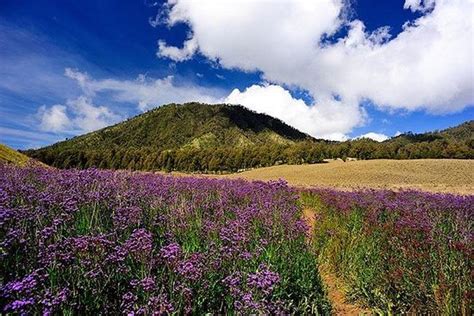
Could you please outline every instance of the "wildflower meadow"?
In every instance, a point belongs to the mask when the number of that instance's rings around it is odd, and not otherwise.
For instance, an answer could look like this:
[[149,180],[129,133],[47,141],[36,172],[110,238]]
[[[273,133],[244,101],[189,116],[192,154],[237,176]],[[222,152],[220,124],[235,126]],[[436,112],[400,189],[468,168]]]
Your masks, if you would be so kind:
[[[124,171],[86,170],[60,170],[38,166],[22,167],[3,165],[0,169],[0,305],[2,313],[27,315],[34,314],[83,314],[138,315],[227,314],[330,315],[332,309],[327,290],[320,277],[320,265],[326,265],[346,286],[347,298],[379,314],[471,315],[473,299],[473,229],[474,197],[409,191],[367,190],[346,192],[329,189],[293,189],[284,182],[254,182],[171,176]],[[311,209],[315,217],[313,222],[303,218],[303,209]]]
[[315,209],[316,222],[313,241],[321,262],[330,266],[336,274],[347,283],[349,297],[360,302],[381,314],[471,315],[474,295],[473,269],[474,247],[474,195],[458,195],[408,191],[368,190],[345,192],[329,189],[314,189],[304,193],[302,198],[305,204]]
[[0,221],[1,255],[0,272],[1,280],[0,305],[3,312],[23,314],[99,314],[156,315],[179,314],[329,314],[330,307],[318,274],[316,256],[307,245],[307,226],[301,218],[297,192],[281,182],[272,183],[165,177],[153,174],[91,170],[79,171],[36,167],[30,168],[0,166]]

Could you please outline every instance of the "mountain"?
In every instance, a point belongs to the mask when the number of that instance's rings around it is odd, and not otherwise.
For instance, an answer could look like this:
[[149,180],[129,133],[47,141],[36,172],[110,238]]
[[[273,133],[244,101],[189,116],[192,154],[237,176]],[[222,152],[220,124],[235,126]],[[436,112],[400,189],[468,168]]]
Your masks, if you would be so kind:
[[463,123],[459,125],[442,130],[416,134],[412,133],[408,133],[402,134],[387,141],[388,142],[416,143],[425,142],[439,141],[462,142],[470,142],[474,141],[474,119]]
[[123,148],[152,148],[156,150],[163,150],[178,149],[186,147],[203,148],[228,146],[237,147],[277,143],[282,144],[311,138],[309,136],[273,117],[251,111],[241,106],[233,106],[221,104],[215,105],[205,105],[197,103],[189,103],[181,105],[171,104],[160,107],[115,125],[61,142],[45,148],[61,151],[71,149],[77,150],[118,147]]
[[368,139],[361,139],[339,142],[317,140],[291,127],[279,120],[264,114],[259,114],[240,106],[188,103],[183,105],[171,104],[160,107],[112,126],[39,149],[24,151],[27,155],[54,167],[63,168],[87,168],[92,167],[118,169],[143,170],[176,170],[190,172],[234,172],[244,169],[284,164],[318,163],[326,158],[393,159],[445,158],[474,159],[474,122],[470,121],[455,127],[444,130],[420,134],[406,133],[381,143]]
[[[24,151],[26,154],[50,165],[58,167],[77,167],[82,168],[94,166],[106,168],[151,169],[174,169],[180,163],[184,161],[187,170],[210,170],[219,169],[223,166],[223,171],[272,164],[277,161],[288,162],[284,157],[273,156],[263,161],[271,147],[283,148],[297,143],[315,141],[312,137],[284,123],[280,120],[267,115],[254,112],[242,106],[221,104],[211,105],[196,103],[187,103],[182,105],[168,104],[137,116],[115,125],[35,150]],[[222,161],[226,156],[248,155],[249,162],[244,163],[237,161]],[[320,161],[318,157],[310,160],[312,162]],[[258,151],[268,151],[263,153]]]
[[31,159],[27,156],[5,145],[1,144],[0,145],[0,163],[9,163],[19,165],[24,165]]

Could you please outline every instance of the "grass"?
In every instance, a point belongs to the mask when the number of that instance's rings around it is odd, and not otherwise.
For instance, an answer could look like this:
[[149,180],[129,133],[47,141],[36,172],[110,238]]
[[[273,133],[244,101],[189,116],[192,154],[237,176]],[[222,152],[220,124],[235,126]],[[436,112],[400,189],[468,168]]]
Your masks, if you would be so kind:
[[471,315],[472,302],[472,238],[470,234],[472,230],[472,196],[458,196],[446,194],[434,194],[412,191],[393,192],[389,191],[374,191],[342,192],[334,190],[313,190],[302,193],[302,202],[307,210],[313,210],[315,214],[312,245],[319,256],[319,262],[330,269],[332,274],[340,278],[347,287],[346,297],[369,307],[376,313],[385,315],[408,314],[456,315]]
[[0,144],[0,162],[3,162],[10,163],[23,166],[24,165],[30,160],[30,158],[23,154],[22,154],[15,150],[2,144]]
[[345,189],[370,188],[397,189],[418,189],[433,192],[448,192],[466,194],[474,192],[474,160],[440,159],[421,159],[419,160],[370,160],[345,162],[335,161],[323,164],[303,165],[284,165],[251,170],[235,174],[219,176],[229,178],[242,178],[248,180],[267,180],[285,179],[291,186],[306,187],[331,187]]

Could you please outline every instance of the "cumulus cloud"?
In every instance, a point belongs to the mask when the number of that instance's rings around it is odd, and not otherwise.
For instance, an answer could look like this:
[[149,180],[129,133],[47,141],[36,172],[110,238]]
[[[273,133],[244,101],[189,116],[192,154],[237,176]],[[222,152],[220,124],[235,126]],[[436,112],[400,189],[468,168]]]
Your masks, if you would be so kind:
[[183,47],[184,48],[178,48],[173,46],[169,46],[163,41],[158,41],[158,46],[159,48],[157,54],[160,57],[166,57],[171,59],[175,61],[184,61],[190,59],[197,50],[197,44],[196,39],[192,38],[185,41]]
[[47,131],[53,132],[57,132],[62,131],[70,127],[71,122],[68,117],[66,111],[66,106],[57,104],[50,107],[42,106],[38,109],[37,115],[39,119],[40,123],[40,129]]
[[349,132],[351,127],[359,125],[363,123],[364,114],[356,104],[349,106],[333,99],[323,100],[318,101],[330,106],[308,105],[303,100],[293,98],[289,91],[277,85],[266,84],[268,85],[254,85],[242,91],[235,88],[225,100],[226,103],[235,104],[240,104],[259,113],[264,113],[280,119],[290,125],[312,136],[322,138],[334,140],[347,140],[345,134]]
[[37,113],[40,129],[47,132],[63,133],[88,132],[99,129],[117,122],[123,119],[108,108],[104,106],[97,106],[93,104],[91,99],[85,96],[80,96],[79,98],[67,100],[66,105],[54,105],[49,107],[43,106],[40,107]]
[[80,129],[83,131],[91,131],[99,129],[117,122],[121,120],[121,117],[113,112],[106,106],[97,106],[93,104],[91,99],[85,96],[81,96],[78,98],[73,100],[69,100],[67,103],[68,107],[74,115],[73,122],[75,127]]
[[[74,109],[74,104],[81,104],[83,109],[87,109],[85,100],[89,102],[97,93],[104,92],[112,93],[113,101],[135,103],[141,111],[172,102],[181,103],[195,101],[206,103],[219,103],[240,104],[259,113],[264,113],[280,119],[288,124],[305,132],[312,136],[336,140],[343,140],[347,139],[345,134],[349,132],[351,127],[363,124],[365,117],[363,110],[355,103],[348,107],[348,102],[342,103],[332,98],[325,100],[320,100],[314,105],[309,105],[300,99],[293,98],[289,91],[278,85],[267,84],[263,85],[254,85],[242,91],[235,89],[229,94],[218,90],[199,87],[192,85],[176,85],[172,76],[161,79],[151,79],[141,74],[136,80],[97,79],[91,78],[88,74],[68,68],[64,73],[70,78],[75,80],[89,98],[77,100],[73,103],[69,101],[69,108]],[[107,113],[103,107],[90,108],[90,113]],[[93,117],[83,117],[93,125],[100,126]],[[330,106],[319,106],[319,102]]]
[[203,88],[190,84],[179,85],[174,82],[173,76],[169,76],[162,79],[154,79],[141,75],[135,80],[129,80],[103,79],[97,80],[80,71],[67,68],[65,72],[66,76],[77,81],[82,88],[84,92],[91,96],[101,92],[110,92],[114,101],[136,103],[141,111],[165,104],[170,103],[181,103],[193,101],[208,103],[215,103],[222,99],[224,92],[216,89]]
[[365,134],[364,134],[354,138],[356,139],[360,139],[365,138],[371,139],[378,142],[382,142],[389,139],[390,137],[386,135],[381,133],[370,132]]
[[[338,0],[304,1],[281,0],[276,2],[241,0],[201,1],[169,0],[166,6],[168,11],[163,20],[170,27],[178,23],[187,23],[191,30],[190,37],[181,48],[169,46],[163,43],[158,48],[158,54],[179,62],[190,58],[196,51],[226,68],[235,68],[246,71],[260,70],[265,80],[271,83],[305,89],[318,101],[306,111],[313,113],[314,125],[322,127],[329,116],[347,124],[332,123],[332,128],[324,127],[322,135],[333,133],[346,133],[363,121],[363,111],[357,108],[362,101],[370,100],[383,110],[425,110],[432,113],[446,113],[458,111],[474,103],[473,27],[472,18],[474,2],[470,0],[405,0],[404,9],[423,13],[422,17],[405,23],[402,32],[395,37],[391,36],[389,28],[383,27],[371,32],[367,31],[363,21],[350,19],[344,13],[349,10],[349,1]],[[334,42],[329,42],[324,39],[336,33],[343,25],[349,28],[347,35]],[[296,112],[300,102],[287,102],[286,115]],[[235,92],[233,98],[239,96],[244,103],[244,92]],[[259,89],[250,87],[248,95]],[[276,89],[271,87],[261,91]]]

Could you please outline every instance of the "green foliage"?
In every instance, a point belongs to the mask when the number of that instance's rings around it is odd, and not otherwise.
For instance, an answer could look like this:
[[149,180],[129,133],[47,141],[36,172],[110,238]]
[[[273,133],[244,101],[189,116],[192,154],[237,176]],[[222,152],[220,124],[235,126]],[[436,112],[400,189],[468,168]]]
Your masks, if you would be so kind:
[[36,150],[27,150],[26,154],[47,164],[61,168],[86,168],[94,166],[100,168],[140,170],[157,170],[195,172],[233,172],[244,169],[284,164],[318,163],[327,158],[390,159],[448,158],[474,159],[474,121],[467,122],[457,127],[438,132],[419,134],[407,133],[381,143],[368,139],[360,139],[342,142],[333,142],[314,139],[303,133],[270,116],[253,112],[241,106],[217,105],[205,105],[197,103],[189,103],[183,105],[169,104],[137,116],[119,124],[61,142]]
[[[459,207],[458,212],[451,210],[427,210],[430,218],[419,216],[420,210],[413,209],[404,214],[402,202],[393,209],[384,211],[374,211],[373,205],[364,207],[354,205],[345,210],[323,203],[317,194],[302,193],[302,203],[316,211],[317,226],[315,224],[313,245],[319,256],[321,262],[326,264],[348,284],[349,297],[370,307],[376,312],[383,315],[413,314],[452,315],[469,315],[473,298],[469,298],[472,287],[471,266],[470,257],[473,252],[463,236],[465,228],[460,227],[460,214],[463,214],[463,206]],[[467,220],[466,227],[472,227],[472,221]],[[353,200],[358,198],[354,193]]]

